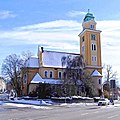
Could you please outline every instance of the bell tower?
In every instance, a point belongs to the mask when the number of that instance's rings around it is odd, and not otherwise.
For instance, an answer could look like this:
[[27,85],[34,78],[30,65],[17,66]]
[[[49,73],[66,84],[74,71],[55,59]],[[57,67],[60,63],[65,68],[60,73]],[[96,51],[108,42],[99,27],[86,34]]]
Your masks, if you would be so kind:
[[92,81],[94,81],[94,87],[96,90],[96,95],[97,95],[101,96],[102,94],[102,69],[101,52],[101,40],[100,35],[101,31],[96,29],[96,24],[97,24],[94,19],[95,18],[92,13],[89,12],[89,9],[88,12],[85,16],[83,20],[82,26],[83,28],[82,32],[79,34],[80,40],[80,55],[81,53],[84,57],[85,62],[86,66],[85,64],[85,69],[87,69],[89,71],[92,78]]
[[101,31],[100,30],[96,30],[96,23],[94,19],[95,18],[92,13],[89,12],[89,9],[88,12],[85,16],[83,20],[82,26],[83,28],[82,32],[79,34],[80,40],[80,55],[81,53],[84,57],[86,65],[86,68],[91,69],[93,70],[91,72],[96,69],[102,74],[102,70],[101,55],[101,44],[100,35]]

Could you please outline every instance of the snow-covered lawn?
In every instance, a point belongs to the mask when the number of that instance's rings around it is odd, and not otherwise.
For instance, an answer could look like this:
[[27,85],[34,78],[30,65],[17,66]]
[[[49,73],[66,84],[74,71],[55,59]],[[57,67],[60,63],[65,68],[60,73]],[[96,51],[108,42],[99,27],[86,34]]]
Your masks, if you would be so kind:
[[[0,105],[12,106],[26,108],[42,109],[51,109],[54,108],[50,106],[52,106],[52,101],[48,100],[50,101],[38,100],[27,100],[21,99],[23,100],[19,100],[15,99],[17,100],[11,100],[6,102],[4,101],[0,101]],[[82,106],[80,107],[89,106],[97,106],[97,103],[70,103],[72,104],[68,103],[59,103],[55,105],[60,106],[71,107],[75,106],[73,107],[78,106]],[[117,103],[114,105],[100,106],[98,107],[100,108],[104,108],[102,109],[106,108],[109,108],[120,107],[120,104],[118,103]]]
[[[31,108],[40,109],[51,109],[54,107],[50,107],[54,105],[59,106],[67,107],[80,106],[82,107],[87,106],[97,106],[97,103],[84,103],[86,102],[82,103],[60,103],[56,102],[58,103],[53,102],[49,99],[50,100],[38,100],[40,99],[36,100],[31,100],[19,99],[9,100],[3,99],[5,100],[0,101],[0,105],[14,106],[19,107]],[[120,107],[120,101],[115,101],[115,105],[100,106],[100,108],[107,108]],[[0,97],[3,98],[3,97],[4,96]],[[6,96],[5,98],[7,98]]]
[[17,107],[27,108],[42,109],[52,109],[51,105],[52,106],[54,104],[56,106],[68,107],[79,106],[83,107],[84,106],[97,106],[97,103],[56,103],[56,104],[51,101],[52,100],[46,100],[48,101],[44,100],[46,101],[42,100],[27,100],[21,99],[23,100],[19,100],[15,99],[17,100],[12,100],[8,101],[4,102],[6,101],[0,101],[0,105],[14,106]]
[[33,105],[27,104],[23,104],[19,103],[21,104],[15,103],[4,103],[5,105],[12,106],[20,107],[24,108],[28,108],[41,109],[53,109],[49,107],[47,106],[43,106]]
[[[11,102],[13,101],[8,102],[0,102],[1,103],[2,103],[2,105],[12,106],[26,108],[43,109],[52,109],[54,108],[50,106],[53,104],[47,103],[43,100],[41,102],[37,100],[38,101],[34,100],[14,100],[16,101]],[[60,104],[56,104],[56,106],[67,107],[79,106],[83,107],[88,106],[95,106],[93,107],[97,106],[97,103],[70,103],[72,104],[68,103],[58,103]],[[104,109],[105,108],[109,108],[120,107],[120,104],[116,104],[114,105],[100,106],[99,107],[99,108]]]
[[25,108],[29,108],[42,109],[52,109],[52,108],[48,106],[52,105],[52,101],[48,100],[50,101],[38,100],[28,100],[20,99],[22,100],[13,99],[15,100],[4,101],[0,101],[0,105],[12,106]]
[[50,100],[46,101],[48,100],[28,100],[20,99],[22,100],[15,99],[13,100],[9,100],[9,102],[15,103],[24,104],[37,105],[42,105],[40,106],[44,105],[48,106],[52,104],[52,101]]

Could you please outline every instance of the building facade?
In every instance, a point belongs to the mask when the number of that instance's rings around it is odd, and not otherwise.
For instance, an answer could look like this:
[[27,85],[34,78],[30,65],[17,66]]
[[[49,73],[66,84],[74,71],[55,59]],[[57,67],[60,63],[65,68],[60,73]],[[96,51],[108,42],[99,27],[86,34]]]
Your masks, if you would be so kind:
[[4,77],[0,77],[0,93],[1,93],[5,92],[6,88],[6,84],[3,78]]
[[92,78],[95,83],[96,89],[100,90],[101,88],[102,90],[102,84],[101,86],[102,80],[102,67],[101,50],[101,40],[100,35],[101,31],[96,29],[96,25],[97,23],[95,22],[93,14],[92,14],[88,12],[85,16],[85,19],[84,17],[82,25],[83,29],[82,31],[79,35],[80,39],[80,55],[81,53],[84,57],[86,65],[86,69],[90,71]]
[[57,85],[62,84],[63,78],[63,70],[66,69],[62,66],[61,61],[61,59],[64,55],[65,57],[69,56],[74,57],[79,55],[83,55],[85,60],[85,69],[87,69],[89,71],[93,81],[94,81],[96,88],[98,91],[102,89],[102,71],[101,52],[101,44],[100,35],[101,31],[96,29],[96,22],[95,22],[93,14],[92,14],[88,12],[83,20],[82,26],[83,28],[82,32],[79,34],[80,40],[80,54],[73,53],[60,52],[54,51],[50,51],[46,50],[42,47],[38,47],[38,57],[32,57],[27,61],[26,66],[24,69],[25,72],[24,73],[22,81],[23,81],[22,88],[22,93],[23,95],[27,95],[36,89],[36,85],[37,87],[39,83],[45,84],[48,83],[52,85]]

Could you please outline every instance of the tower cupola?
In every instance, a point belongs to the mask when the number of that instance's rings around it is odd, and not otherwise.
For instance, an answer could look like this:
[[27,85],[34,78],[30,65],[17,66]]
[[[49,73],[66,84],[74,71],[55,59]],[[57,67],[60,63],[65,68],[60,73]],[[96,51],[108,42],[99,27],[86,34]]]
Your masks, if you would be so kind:
[[96,30],[96,23],[94,19],[95,18],[92,13],[89,12],[89,8],[88,11],[88,12],[85,16],[83,20],[82,26],[84,31],[86,29],[91,29]]
[[88,13],[85,15],[84,22],[92,20],[94,20],[94,18],[95,18],[91,12],[90,14],[88,10]]

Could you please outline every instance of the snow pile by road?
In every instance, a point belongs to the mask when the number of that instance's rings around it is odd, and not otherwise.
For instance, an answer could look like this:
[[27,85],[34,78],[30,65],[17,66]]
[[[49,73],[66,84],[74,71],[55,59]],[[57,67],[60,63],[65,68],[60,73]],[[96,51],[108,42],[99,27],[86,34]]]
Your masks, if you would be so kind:
[[10,100],[10,102],[15,103],[25,104],[36,105],[48,105],[46,106],[51,105],[52,102],[51,101],[37,100],[28,100],[20,99],[22,100],[13,99],[15,100]]
[[[53,105],[53,104],[57,106],[61,106],[65,107],[63,106],[67,107],[80,106],[82,107],[87,106],[97,106],[97,103],[85,103],[87,102],[81,103],[54,103],[50,100],[39,100],[41,99],[36,100],[32,100],[18,99],[14,99],[12,100],[4,101],[0,101],[0,105],[14,106],[17,107],[29,108],[40,109],[52,109],[52,107],[49,107]],[[115,105],[100,106],[98,107],[103,108],[111,108],[120,107],[120,101],[118,101],[116,102],[115,100]]]
[[27,108],[42,109],[52,109],[50,107],[46,106],[38,106],[34,105],[24,104],[12,103],[5,103],[5,105],[18,107]]

